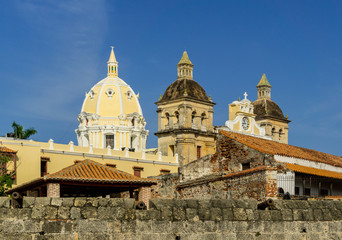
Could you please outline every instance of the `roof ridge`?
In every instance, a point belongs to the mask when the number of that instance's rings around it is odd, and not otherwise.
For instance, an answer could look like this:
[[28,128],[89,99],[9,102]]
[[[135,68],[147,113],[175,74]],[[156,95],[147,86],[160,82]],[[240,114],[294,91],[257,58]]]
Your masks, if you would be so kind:
[[264,153],[268,154],[285,156],[298,158],[305,159],[310,161],[319,162],[339,167],[342,167],[342,157],[327,153],[322,152],[312,149],[301,147],[283,143],[278,142],[271,140],[243,134],[229,131],[230,132],[223,130],[219,130],[219,133],[227,137],[246,145],[251,148]]

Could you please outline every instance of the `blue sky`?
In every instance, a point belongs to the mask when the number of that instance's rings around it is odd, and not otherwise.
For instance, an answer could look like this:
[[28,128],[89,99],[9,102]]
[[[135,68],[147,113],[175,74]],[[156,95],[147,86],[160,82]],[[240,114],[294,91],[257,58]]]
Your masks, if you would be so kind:
[[187,50],[190,58],[194,65],[194,77],[217,104],[214,108],[214,125],[223,125],[228,118],[228,104],[242,96],[246,90],[251,100],[256,100],[256,85],[264,72],[272,86],[272,98],[291,119],[288,143],[342,156],[342,112],[341,108],[342,92],[342,27],[342,1],[74,1],[37,1],[10,1],[0,0],[0,57],[1,100],[0,136],[11,131],[11,124],[14,120],[26,127],[35,127],[39,133],[32,138],[39,141],[47,141],[51,138],[60,143],[76,142],[77,116],[80,112],[85,94],[92,86],[106,76],[106,67],[111,45],[115,46],[116,57],[119,62],[119,76],[132,86],[135,92],[139,92],[141,104],[150,134],[148,141],[148,147],[157,147],[157,140],[153,133],[157,131],[157,118],[155,101],[176,78],[176,66],[183,51]]

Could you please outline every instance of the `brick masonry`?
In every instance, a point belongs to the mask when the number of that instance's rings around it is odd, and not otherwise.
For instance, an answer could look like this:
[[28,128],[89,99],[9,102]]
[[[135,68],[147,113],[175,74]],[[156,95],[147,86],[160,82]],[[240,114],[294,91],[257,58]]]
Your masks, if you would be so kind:
[[48,183],[47,186],[47,196],[50,197],[60,197],[60,184],[58,183]]
[[150,210],[135,210],[135,199],[95,198],[40,198],[26,197],[23,201],[23,208],[15,209],[10,209],[10,202],[8,198],[0,198],[0,239],[16,240],[25,239],[50,239],[80,240],[105,239],[149,240],[160,239],[200,240],[209,239],[297,239],[342,239],[342,201],[322,200],[311,201],[295,200],[277,200],[270,210],[257,210],[257,200],[174,200],[166,199],[150,200]]

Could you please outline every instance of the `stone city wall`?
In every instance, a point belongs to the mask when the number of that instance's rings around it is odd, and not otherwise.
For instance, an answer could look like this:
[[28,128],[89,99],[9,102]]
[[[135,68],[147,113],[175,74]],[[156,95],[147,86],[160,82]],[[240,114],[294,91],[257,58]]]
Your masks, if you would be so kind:
[[277,190],[276,185],[272,187],[276,194],[272,196],[267,194],[266,187],[267,177],[267,173],[266,169],[251,169],[238,174],[230,174],[224,177],[220,176],[216,176],[201,179],[193,181],[186,182],[177,186],[177,191],[180,199],[193,199],[191,198],[200,199],[240,199],[253,198],[259,200],[264,200],[268,197],[272,197],[276,196]]
[[170,240],[247,239],[342,239],[342,201],[327,201],[277,200],[271,210],[257,210],[257,200],[175,200],[159,199],[150,201],[150,210],[136,210],[134,199],[86,198],[36,198],[28,197],[23,199],[23,208],[11,209],[8,198],[0,198],[0,239],[18,240],[23,239],[76,239],[80,240],[105,239],[164,240]]

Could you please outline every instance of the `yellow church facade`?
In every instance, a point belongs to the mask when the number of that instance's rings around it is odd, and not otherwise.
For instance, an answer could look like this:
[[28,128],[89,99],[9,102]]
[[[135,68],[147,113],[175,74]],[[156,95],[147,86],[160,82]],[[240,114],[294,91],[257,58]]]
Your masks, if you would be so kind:
[[[16,175],[13,187],[23,184],[32,180],[43,176],[49,173],[54,173],[75,163],[87,159],[92,160],[108,166],[114,167],[122,171],[143,177],[156,176],[167,173],[178,171],[178,156],[164,156],[161,154],[151,154],[144,151],[136,152],[96,148],[75,146],[71,141],[69,144],[56,144],[51,140],[48,142],[40,142],[24,140],[12,140],[8,138],[0,138],[0,147],[6,147],[17,152],[15,161]],[[8,169],[14,169],[13,162]]]

